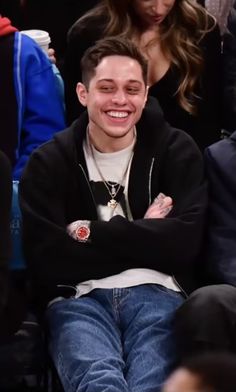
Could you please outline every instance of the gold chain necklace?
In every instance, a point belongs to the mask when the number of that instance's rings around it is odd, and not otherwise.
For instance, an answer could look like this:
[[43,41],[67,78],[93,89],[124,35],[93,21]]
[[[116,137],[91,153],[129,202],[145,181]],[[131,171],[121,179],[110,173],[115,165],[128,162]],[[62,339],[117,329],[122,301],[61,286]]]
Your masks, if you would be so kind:
[[[111,198],[106,205],[114,210],[117,207],[118,203],[116,199],[116,197],[118,194],[122,185],[123,185],[129,166],[133,156],[133,150],[132,152],[129,159],[126,167],[121,178],[121,179],[120,183],[116,182],[117,183],[112,183],[108,181],[106,181],[103,174],[100,169],[95,157],[93,149],[93,147],[89,141],[90,151],[91,149],[91,155],[95,166]],[[87,128],[87,133],[88,131],[88,126]],[[135,136],[136,134],[136,129],[135,131]],[[117,185],[119,187],[116,189]],[[110,189],[111,186],[111,191]]]

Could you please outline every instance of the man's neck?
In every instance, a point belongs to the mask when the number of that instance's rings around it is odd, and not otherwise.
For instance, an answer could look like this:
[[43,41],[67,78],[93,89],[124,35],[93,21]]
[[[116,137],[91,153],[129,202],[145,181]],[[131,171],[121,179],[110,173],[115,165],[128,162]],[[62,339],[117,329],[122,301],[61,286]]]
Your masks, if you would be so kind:
[[110,153],[119,151],[123,150],[133,144],[135,139],[136,139],[136,129],[134,126],[133,131],[134,132],[130,132],[123,138],[108,137],[101,141],[101,137],[95,137],[98,136],[94,133],[90,131],[89,126],[87,128],[88,138],[89,142],[94,146],[97,151],[104,153]]

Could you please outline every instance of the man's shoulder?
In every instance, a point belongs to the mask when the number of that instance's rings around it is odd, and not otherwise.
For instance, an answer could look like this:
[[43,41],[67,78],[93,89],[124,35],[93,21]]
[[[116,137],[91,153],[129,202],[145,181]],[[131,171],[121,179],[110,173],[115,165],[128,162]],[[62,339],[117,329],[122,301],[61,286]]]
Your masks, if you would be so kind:
[[203,164],[203,155],[199,147],[193,138],[183,130],[181,129],[175,128],[170,126],[169,129],[169,136],[168,145],[169,149],[179,155],[179,159],[194,160],[197,162],[202,162]]
[[217,173],[218,176],[224,177],[225,181],[231,181],[235,182],[234,177],[235,179],[236,163],[236,133],[229,138],[220,141],[208,147],[205,152],[205,157],[206,167],[209,174],[213,173]]
[[54,134],[54,136],[49,140],[42,144],[33,151],[31,155],[31,158],[36,158],[40,156],[43,157],[47,158],[50,160],[57,155],[59,156],[63,156],[63,151],[66,151],[65,152],[71,148],[72,148],[73,140],[73,127],[69,126],[71,127],[65,128],[65,129]]
[[150,143],[157,144],[162,151],[168,150],[174,153],[179,151],[180,157],[188,156],[194,153],[194,156],[199,156],[202,160],[202,154],[199,148],[193,138],[188,134],[184,130],[176,128],[172,126],[166,121],[164,117],[163,112],[156,98],[152,97],[149,97],[142,116],[140,124],[144,131],[145,135],[148,134],[148,136],[151,141]]
[[26,164],[21,177],[21,182],[32,177],[36,178],[36,181],[41,181],[43,177],[43,182],[51,181],[54,183],[58,182],[63,184],[63,178],[65,179],[73,166],[74,157],[75,153],[75,149],[73,141],[73,133],[70,127],[66,129],[56,133],[53,138],[42,144],[40,146],[33,150]]
[[224,139],[220,140],[213,144],[207,147],[205,151],[205,155],[207,160],[209,159],[213,159],[217,161],[221,161],[225,158],[226,158],[230,155],[236,155],[236,130],[231,136]]

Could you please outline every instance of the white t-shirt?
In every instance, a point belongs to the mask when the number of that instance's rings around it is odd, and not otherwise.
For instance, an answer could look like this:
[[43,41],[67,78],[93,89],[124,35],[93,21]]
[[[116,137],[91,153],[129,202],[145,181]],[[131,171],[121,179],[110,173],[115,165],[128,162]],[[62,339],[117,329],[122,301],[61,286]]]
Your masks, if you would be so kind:
[[[127,194],[129,171],[132,159],[133,149],[135,141],[128,147],[120,151],[112,153],[100,153],[89,144],[88,139],[84,143],[84,150],[88,171],[90,183],[97,203],[97,210],[99,219],[107,221],[111,219],[113,215],[120,215],[125,217],[130,220],[133,220],[128,202]],[[101,288],[105,289],[130,287],[145,284],[159,284],[175,291],[181,291],[171,276],[162,273],[151,269],[136,268],[123,271],[118,274],[101,279],[94,280],[90,280],[80,283],[76,287],[77,290],[76,297],[84,295],[97,288]],[[114,210],[106,204],[111,197],[98,171],[97,166],[102,174],[103,178],[110,183],[118,183],[117,187],[121,185],[118,195],[118,205]],[[125,179],[122,175],[126,172]],[[94,153],[90,152],[92,147]],[[95,165],[94,158],[96,162]]]

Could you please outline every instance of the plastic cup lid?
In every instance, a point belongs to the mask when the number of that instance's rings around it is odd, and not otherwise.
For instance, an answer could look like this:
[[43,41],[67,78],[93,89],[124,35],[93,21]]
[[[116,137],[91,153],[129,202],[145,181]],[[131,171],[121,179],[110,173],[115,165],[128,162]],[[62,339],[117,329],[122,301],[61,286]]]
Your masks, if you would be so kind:
[[51,40],[48,32],[43,30],[32,29],[30,30],[23,30],[20,32],[30,37],[36,41],[40,46],[47,45],[51,42]]

